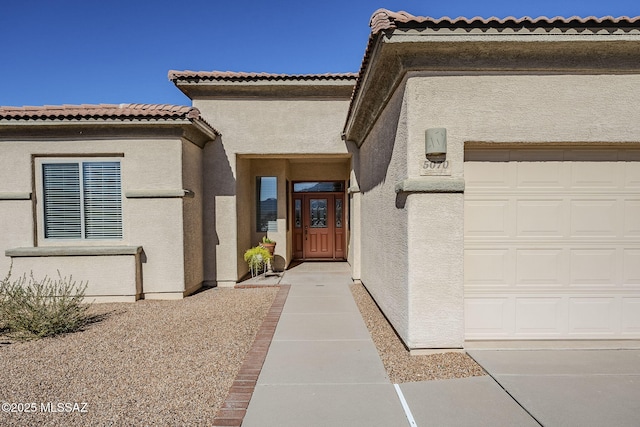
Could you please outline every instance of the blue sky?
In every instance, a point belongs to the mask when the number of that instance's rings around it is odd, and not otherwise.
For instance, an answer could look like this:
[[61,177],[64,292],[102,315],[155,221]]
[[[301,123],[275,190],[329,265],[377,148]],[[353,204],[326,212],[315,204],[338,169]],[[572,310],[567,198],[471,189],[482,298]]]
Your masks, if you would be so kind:
[[252,0],[99,0],[0,0],[0,105],[40,105],[98,103],[164,103],[189,105],[189,100],[167,80],[167,70],[244,71],[291,73],[357,72],[359,68],[369,33],[368,20],[376,9],[404,10],[415,15],[436,17],[511,16],[640,16],[640,1],[636,0],[497,0],[493,1],[473,0],[422,1],[412,0],[323,0],[319,1],[291,0],[256,1]]

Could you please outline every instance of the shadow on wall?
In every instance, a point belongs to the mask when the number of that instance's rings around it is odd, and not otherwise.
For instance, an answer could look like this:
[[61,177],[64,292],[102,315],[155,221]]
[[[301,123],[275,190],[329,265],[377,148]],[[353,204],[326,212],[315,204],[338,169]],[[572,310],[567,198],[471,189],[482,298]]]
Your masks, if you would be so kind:
[[210,142],[204,147],[203,166],[203,210],[204,282],[208,285],[214,285],[217,277],[216,254],[219,239],[216,230],[216,196],[236,196],[236,181],[228,158],[223,145],[222,137],[218,137],[215,141]]
[[403,83],[387,105],[360,149],[353,142],[348,142],[347,147],[353,158],[353,168],[360,190],[364,193],[385,182],[388,176],[388,172],[392,157],[400,121],[407,118],[402,116],[405,87]]

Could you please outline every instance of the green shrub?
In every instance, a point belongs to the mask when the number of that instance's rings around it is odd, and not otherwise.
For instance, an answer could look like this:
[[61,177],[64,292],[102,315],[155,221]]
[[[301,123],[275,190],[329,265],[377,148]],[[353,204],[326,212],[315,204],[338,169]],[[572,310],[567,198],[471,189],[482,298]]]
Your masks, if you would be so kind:
[[256,275],[263,271],[264,271],[267,261],[271,259],[272,257],[268,250],[261,246],[256,246],[249,249],[244,253],[244,259],[247,263],[250,269],[252,277]]
[[36,280],[32,274],[27,278],[26,274],[16,280],[11,280],[11,269],[8,274],[0,283],[0,327],[8,336],[21,340],[35,339],[78,331],[89,322],[87,311],[90,305],[83,304],[84,295],[87,285],[82,283],[78,285],[70,278],[60,276],[56,281],[45,276],[42,280]]

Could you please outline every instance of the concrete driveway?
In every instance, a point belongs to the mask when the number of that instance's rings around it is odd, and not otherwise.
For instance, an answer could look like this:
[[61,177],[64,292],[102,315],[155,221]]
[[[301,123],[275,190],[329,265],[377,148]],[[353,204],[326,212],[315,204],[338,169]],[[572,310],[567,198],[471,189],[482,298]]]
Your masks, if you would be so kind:
[[640,426],[640,350],[470,350],[469,353],[528,414],[540,424],[547,427],[558,426]]

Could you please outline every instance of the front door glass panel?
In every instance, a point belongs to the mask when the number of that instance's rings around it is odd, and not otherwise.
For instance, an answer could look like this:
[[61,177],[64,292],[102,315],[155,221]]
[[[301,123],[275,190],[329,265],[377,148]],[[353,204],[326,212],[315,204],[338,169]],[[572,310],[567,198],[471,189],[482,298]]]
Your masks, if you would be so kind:
[[295,209],[294,219],[295,217],[295,227],[297,228],[301,228],[302,226],[302,200],[297,198],[294,202],[295,206],[294,211]]
[[327,199],[310,199],[310,204],[311,228],[327,228]]

